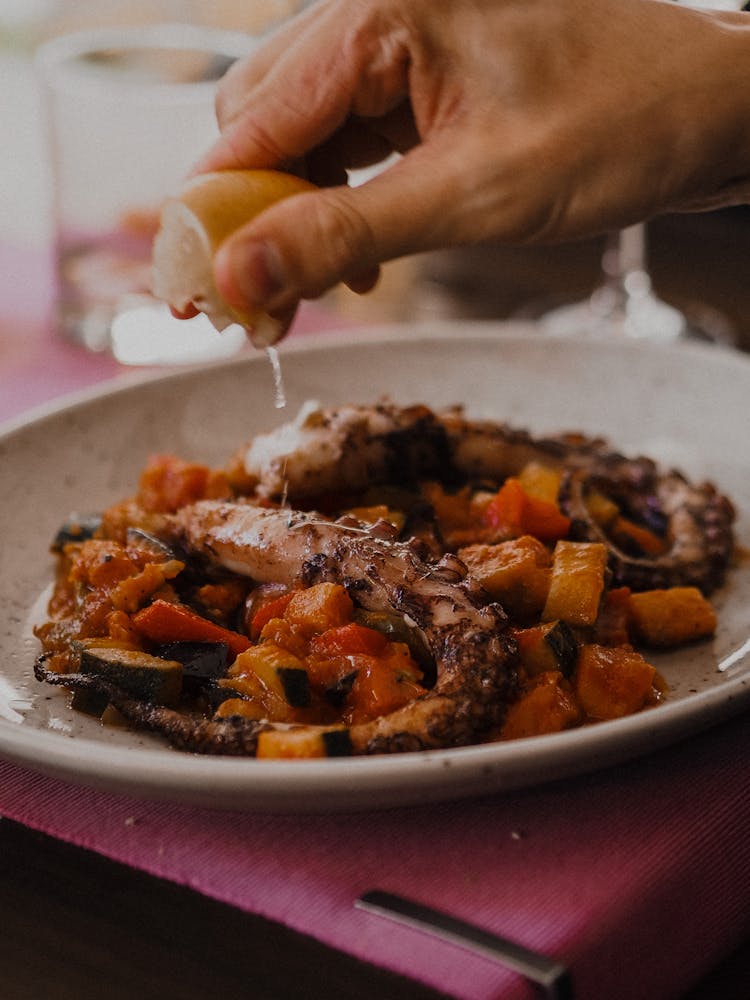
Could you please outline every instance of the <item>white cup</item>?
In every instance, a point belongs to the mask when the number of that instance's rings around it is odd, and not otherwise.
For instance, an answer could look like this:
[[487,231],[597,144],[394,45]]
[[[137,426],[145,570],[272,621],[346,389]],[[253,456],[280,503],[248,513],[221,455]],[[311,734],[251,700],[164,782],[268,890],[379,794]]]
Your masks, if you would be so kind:
[[62,334],[94,352],[109,350],[124,364],[149,364],[193,362],[233,354],[245,345],[245,335],[237,326],[219,335],[203,315],[187,321],[177,320],[150,295],[151,246],[162,199],[178,189],[192,165],[219,134],[213,109],[217,82],[232,61],[252,51],[259,41],[248,35],[185,24],[129,28],[93,29],[53,39],[37,49],[36,61],[43,89],[54,190],[55,234],[58,280],[58,321]]

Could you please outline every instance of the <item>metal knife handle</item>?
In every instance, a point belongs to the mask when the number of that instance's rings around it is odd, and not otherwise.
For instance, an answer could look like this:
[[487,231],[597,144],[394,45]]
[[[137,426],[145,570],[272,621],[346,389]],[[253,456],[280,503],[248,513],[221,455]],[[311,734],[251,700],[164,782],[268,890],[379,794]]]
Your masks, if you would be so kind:
[[568,970],[564,965],[507,939],[483,930],[474,925],[427,906],[394,894],[378,890],[373,890],[365,893],[355,901],[355,907],[374,913],[453,943],[501,963],[543,988],[549,1000],[573,1000],[572,984]]

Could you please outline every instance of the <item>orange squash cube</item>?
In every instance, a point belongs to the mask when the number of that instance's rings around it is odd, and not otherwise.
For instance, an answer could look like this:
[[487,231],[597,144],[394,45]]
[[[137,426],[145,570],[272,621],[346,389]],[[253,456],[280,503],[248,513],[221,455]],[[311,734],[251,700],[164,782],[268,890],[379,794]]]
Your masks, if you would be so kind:
[[500,735],[500,739],[514,739],[561,731],[574,726],[580,722],[581,713],[570,685],[560,672],[550,671],[539,675],[533,687],[522,695],[520,699],[509,707]]
[[577,663],[574,684],[576,697],[586,715],[592,719],[602,720],[619,718],[639,711],[656,698],[654,687],[657,671],[638,652],[628,647],[607,647],[594,644],[588,644],[581,647]]
[[510,615],[525,621],[537,617],[544,606],[547,597],[551,572],[551,557],[548,549],[537,539],[530,536],[523,536],[517,539],[493,545],[477,544],[464,547],[458,551],[459,558],[465,563],[470,573],[484,588],[493,599],[499,601]]
[[333,583],[321,583],[303,590],[295,591],[284,612],[284,618],[288,621],[302,626],[312,633],[320,633],[329,628],[345,625],[353,618],[353,604],[344,587]]
[[671,647],[706,638],[714,634],[717,623],[715,611],[710,603],[696,587],[675,587],[631,594],[629,602],[634,631],[638,640],[645,645],[657,647]]

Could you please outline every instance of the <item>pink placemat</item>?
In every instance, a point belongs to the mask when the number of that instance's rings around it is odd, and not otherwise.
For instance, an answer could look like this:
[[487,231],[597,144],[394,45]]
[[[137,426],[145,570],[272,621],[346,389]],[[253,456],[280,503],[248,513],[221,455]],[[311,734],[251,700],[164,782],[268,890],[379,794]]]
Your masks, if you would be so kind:
[[359,893],[375,888],[403,894],[456,915],[562,961],[571,968],[577,1000],[630,1000],[634,997],[676,998],[750,931],[750,735],[745,719],[739,719],[640,761],[560,784],[471,801],[359,814],[279,816],[217,811],[134,799],[71,786],[0,763],[0,814],[301,931],[332,946],[466,1000],[519,1000],[540,995],[519,977],[496,964],[353,908]]
[[[642,760],[575,780],[479,800],[379,812],[329,816],[276,816],[215,811],[131,798],[73,786],[0,762],[0,814],[251,912],[273,919],[352,954],[466,1000],[518,1000],[539,995],[518,976],[496,964],[352,908],[360,893],[375,888],[414,897],[555,958],[570,967],[578,1000],[678,996],[750,933],[750,730],[744,717]],[[120,371],[114,360],[75,349],[56,338],[49,321],[51,299],[48,261],[33,251],[1,251],[0,274],[17,274],[0,303],[0,419],[73,389],[90,385]],[[301,315],[297,334],[335,321],[314,306]]]

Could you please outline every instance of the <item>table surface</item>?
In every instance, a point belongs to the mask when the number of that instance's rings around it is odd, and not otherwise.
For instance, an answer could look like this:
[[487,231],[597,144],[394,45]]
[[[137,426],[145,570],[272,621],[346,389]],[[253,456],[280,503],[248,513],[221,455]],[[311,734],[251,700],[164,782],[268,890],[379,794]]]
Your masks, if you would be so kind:
[[[269,997],[437,998],[438,993],[333,950],[289,929],[14,823],[0,818],[0,907],[3,996],[11,1000],[110,998],[202,998],[207,995]],[[324,303],[344,322],[423,319],[432,316],[504,317],[531,314],[549,306],[584,296],[596,283],[601,241],[595,240],[569,247],[526,251],[496,248],[435,254],[388,267],[378,290],[365,301],[339,290]],[[673,303],[694,310],[703,305],[723,312],[738,331],[740,346],[750,347],[750,287],[745,270],[750,244],[750,214],[742,209],[699,217],[667,218],[650,226],[650,258],[657,291]],[[23,249],[39,246],[49,235],[43,171],[19,183],[22,159],[15,158],[0,182],[0,210],[11,212],[3,235]],[[750,943],[719,965],[685,1000],[744,1000],[749,993]],[[0,362],[23,367],[18,318],[0,314]],[[16,134],[34,108],[34,96],[24,87],[16,101],[3,102],[3,134]],[[28,68],[14,56],[0,58],[0,84],[18,86]],[[37,135],[28,131],[26,163],[32,162]],[[15,185],[28,201],[9,195]]]

